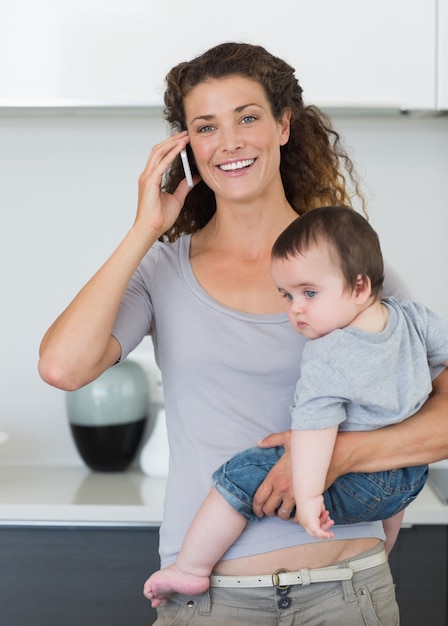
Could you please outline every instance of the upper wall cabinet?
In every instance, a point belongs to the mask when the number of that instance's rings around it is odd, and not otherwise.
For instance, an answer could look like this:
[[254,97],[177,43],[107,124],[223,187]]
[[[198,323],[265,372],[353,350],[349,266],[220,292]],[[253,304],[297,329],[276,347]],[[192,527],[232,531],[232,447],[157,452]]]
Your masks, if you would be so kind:
[[438,0],[438,26],[437,69],[437,75],[438,79],[437,86],[437,97],[436,108],[439,110],[448,110],[448,0]]
[[[427,109],[447,108],[447,84],[443,96],[437,73],[444,66],[447,75],[447,0],[285,0],[279,3],[262,0],[227,0],[218,7],[206,0],[57,0],[0,0],[0,106],[134,106],[161,105],[165,74],[174,64],[189,58],[222,41],[235,40],[261,44],[293,65],[304,90],[304,101],[326,107],[350,108]],[[437,21],[444,11],[446,16],[439,37]]]

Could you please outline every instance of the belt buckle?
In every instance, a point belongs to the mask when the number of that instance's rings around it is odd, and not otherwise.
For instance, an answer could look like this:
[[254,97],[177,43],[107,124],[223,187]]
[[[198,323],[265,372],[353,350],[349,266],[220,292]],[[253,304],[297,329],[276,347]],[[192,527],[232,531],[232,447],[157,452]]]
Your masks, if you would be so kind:
[[288,573],[288,571],[289,570],[280,568],[280,569],[276,570],[272,575],[272,583],[277,589],[282,590],[287,589],[291,586],[289,585],[280,585],[280,577],[279,579],[280,574],[284,573]]

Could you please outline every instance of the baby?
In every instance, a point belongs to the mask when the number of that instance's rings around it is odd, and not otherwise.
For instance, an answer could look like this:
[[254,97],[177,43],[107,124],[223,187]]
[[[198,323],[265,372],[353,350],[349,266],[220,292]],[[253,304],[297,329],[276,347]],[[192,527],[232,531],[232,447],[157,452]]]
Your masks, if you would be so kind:
[[[398,535],[405,507],[411,503],[425,484],[428,468],[423,466],[366,474],[350,474],[339,477],[324,494],[324,486],[338,430],[371,430],[402,421],[417,412],[426,400],[432,388],[430,367],[448,366],[448,323],[422,305],[394,298],[381,298],[384,267],[378,237],[365,218],[352,209],[344,207],[322,207],[307,212],[292,223],[275,242],[272,253],[272,276],[280,294],[287,302],[289,319],[294,328],[310,340],[304,349],[292,412],[291,451],[295,508],[290,515],[311,535],[322,540],[333,538],[332,524],[349,524],[365,521],[382,520],[386,536],[386,551],[390,551]],[[284,447],[265,449],[255,447],[236,455],[213,474],[214,485],[191,524],[177,559],[173,564],[153,574],[144,584],[144,594],[156,608],[165,596],[173,592],[197,595],[207,591],[214,566],[243,531],[248,521],[258,520],[252,510],[253,497],[259,485],[284,452]]]

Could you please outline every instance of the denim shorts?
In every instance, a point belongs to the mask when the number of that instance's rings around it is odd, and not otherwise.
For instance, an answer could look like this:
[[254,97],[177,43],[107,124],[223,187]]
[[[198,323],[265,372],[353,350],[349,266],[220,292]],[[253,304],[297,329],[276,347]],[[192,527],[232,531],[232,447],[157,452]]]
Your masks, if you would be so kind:
[[[295,585],[285,589],[278,589],[274,587],[260,588],[212,588],[202,595],[189,597],[181,594],[175,594],[165,599],[158,609],[158,618],[154,624],[158,626],[301,626],[377,626],[399,626],[399,612],[395,597],[394,586],[388,562],[370,569],[355,573],[352,579],[336,582],[314,583],[306,586]],[[377,547],[356,557],[361,558],[374,553],[383,548],[382,543]]]
[[[425,484],[428,473],[427,465],[374,473],[351,473],[338,478],[324,494],[325,505],[335,523],[339,525],[356,523],[363,521],[377,521],[391,517],[409,505],[416,497]],[[284,453],[284,446],[269,448],[254,447],[237,454],[219,468],[213,475],[214,486],[221,495],[239,512],[247,519],[253,521],[260,520],[252,511],[253,497],[262,481]]]

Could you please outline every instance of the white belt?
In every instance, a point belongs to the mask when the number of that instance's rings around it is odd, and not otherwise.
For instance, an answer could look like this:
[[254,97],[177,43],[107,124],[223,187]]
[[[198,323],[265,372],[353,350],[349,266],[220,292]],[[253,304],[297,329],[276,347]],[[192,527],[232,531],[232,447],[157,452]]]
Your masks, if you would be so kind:
[[352,578],[354,573],[369,569],[383,564],[388,560],[384,550],[376,554],[356,560],[348,562],[345,567],[331,566],[322,568],[310,569],[305,568],[292,572],[284,569],[280,569],[270,575],[230,576],[223,576],[216,574],[210,575],[210,585],[213,587],[239,587],[243,588],[262,587],[269,587],[273,586],[280,589],[288,587],[292,585],[308,585],[312,583],[328,582],[348,580]]

